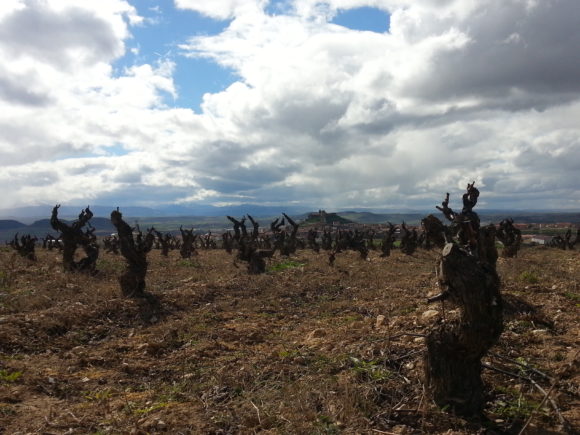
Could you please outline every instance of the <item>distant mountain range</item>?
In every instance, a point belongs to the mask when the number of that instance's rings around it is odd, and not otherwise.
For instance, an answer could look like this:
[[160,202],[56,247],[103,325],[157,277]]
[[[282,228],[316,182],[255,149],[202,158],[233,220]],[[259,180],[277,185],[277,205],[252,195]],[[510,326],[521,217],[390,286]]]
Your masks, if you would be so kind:
[[[144,229],[152,226],[161,231],[178,231],[180,224],[187,228],[193,227],[197,230],[220,232],[231,227],[231,223],[226,219],[226,215],[240,217],[249,213],[258,219],[262,227],[267,227],[270,221],[277,217],[284,211],[300,222],[306,220],[310,212],[300,207],[288,207],[284,209],[278,207],[242,206],[220,208],[211,206],[214,215],[186,214],[188,208],[179,208],[183,214],[166,215],[157,210],[140,207],[129,207],[121,209],[127,222],[132,225],[138,224]],[[483,210],[478,212],[482,223],[497,223],[510,216],[516,223],[569,223],[575,225],[580,225],[580,212],[560,212],[556,213],[524,211]],[[31,223],[27,224],[15,219],[0,220],[0,242],[14,238],[15,233],[32,234],[42,238],[47,234],[57,235],[50,225],[50,216],[52,207],[28,207],[24,209],[18,209],[16,213],[42,213],[43,218],[32,221],[28,218],[22,219]],[[367,211],[340,211],[336,213],[343,219],[361,224],[383,224],[389,222],[396,224],[404,222],[410,225],[418,225],[423,217],[430,213],[416,211],[401,213],[379,213]],[[109,214],[115,207],[96,206],[91,208],[96,215],[90,221],[99,236],[116,232],[109,219]],[[81,207],[63,207],[59,211],[59,218],[70,221],[78,217]],[[438,212],[434,214],[444,221],[443,216]]]
[[[173,205],[167,205],[156,207],[144,207],[136,206],[120,207],[120,211],[127,217],[136,218],[177,217],[183,216],[206,217],[242,216],[248,214],[259,217],[277,216],[284,212],[290,215],[295,216],[308,213],[313,211],[311,207],[301,206],[266,206],[251,204],[245,204],[220,207],[202,204],[193,206]],[[401,209],[393,210],[374,208],[351,210],[347,209],[327,210],[329,212],[336,212],[342,216],[351,215],[357,215],[362,220],[367,220],[371,223],[385,216],[424,216],[431,213],[438,213],[435,209],[421,210],[405,210]],[[37,220],[50,218],[53,205],[48,205],[31,206],[0,210],[0,219],[15,220],[26,223],[31,223]],[[547,215],[554,216],[580,216],[580,211],[554,210],[497,210],[493,209],[481,210],[476,211],[481,216],[521,217],[527,219],[536,219]],[[59,218],[76,219],[81,211],[87,205],[77,206],[62,205],[59,210]],[[108,218],[110,214],[118,206],[108,205],[91,205],[90,208],[96,217],[103,217]]]
[[[254,216],[269,216],[278,215],[283,212],[294,215],[309,212],[309,207],[291,206],[262,206],[251,204],[241,205],[219,207],[208,205],[185,206],[177,205],[170,205],[153,208],[149,207],[119,207],[125,217],[166,217],[189,216],[241,216],[247,214]],[[0,219],[14,219],[30,223],[36,220],[50,217],[54,205],[40,205],[0,210]],[[59,217],[76,219],[80,212],[87,206],[70,206],[62,205],[59,209]],[[91,205],[90,208],[94,215],[108,218],[111,212],[118,207],[116,206]]]
[[[0,220],[0,241],[12,239],[17,232],[21,235],[28,234],[34,235],[39,238],[44,237],[48,234],[52,234],[53,236],[57,236],[58,232],[53,230],[50,225],[50,219],[41,219],[29,225],[26,225],[13,220]],[[97,235],[110,234],[116,231],[108,218],[98,217],[93,217],[90,221],[91,226],[95,227]],[[68,220],[61,219],[66,222]]]

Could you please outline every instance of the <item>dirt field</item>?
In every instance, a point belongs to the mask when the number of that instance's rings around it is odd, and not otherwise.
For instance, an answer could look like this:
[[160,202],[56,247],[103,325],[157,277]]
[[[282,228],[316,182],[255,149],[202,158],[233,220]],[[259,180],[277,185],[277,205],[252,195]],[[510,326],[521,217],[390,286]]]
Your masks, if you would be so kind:
[[[31,264],[2,247],[0,263],[0,430],[8,434],[41,433],[46,434],[165,433],[400,434],[517,433],[533,412],[528,433],[548,434],[580,429],[580,358],[578,354],[580,331],[580,252],[535,248],[524,249],[518,259],[498,260],[505,305],[505,331],[483,370],[488,396],[485,420],[469,422],[446,413],[428,400],[422,380],[423,337],[433,323],[458,315],[452,304],[426,304],[426,297],[437,292],[434,272],[438,253],[421,251],[408,257],[396,250],[390,258],[380,259],[377,252],[371,252],[369,261],[360,260],[357,253],[340,253],[333,268],[328,265],[326,255],[303,250],[290,259],[274,258],[267,274],[249,277],[243,264],[238,269],[225,251],[203,251],[192,261],[180,259],[177,251],[162,259],[158,251],[151,252],[148,289],[154,297],[144,301],[121,298],[116,276],[124,268],[122,258],[101,252],[98,276],[92,277],[63,273],[58,252],[38,251],[39,261]],[[548,392],[554,383],[547,402],[538,387]]]

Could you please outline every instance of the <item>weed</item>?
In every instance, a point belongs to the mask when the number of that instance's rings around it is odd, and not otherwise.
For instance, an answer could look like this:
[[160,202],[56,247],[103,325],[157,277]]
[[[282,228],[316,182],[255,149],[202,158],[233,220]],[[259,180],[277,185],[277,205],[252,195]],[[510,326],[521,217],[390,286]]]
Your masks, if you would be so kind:
[[417,306],[415,305],[410,305],[412,306],[407,306],[400,309],[399,311],[399,315],[407,315],[412,313],[416,310]]
[[357,321],[363,320],[364,318],[363,316],[359,314],[354,314],[356,315],[352,315],[341,317],[331,316],[332,323],[336,325],[346,325],[351,324]]
[[0,370],[0,381],[7,382],[14,382],[16,381],[22,376],[23,372],[19,371],[12,372],[8,372],[8,370],[4,369]]
[[335,374],[341,371],[344,365],[346,358],[345,356],[329,356],[318,354],[317,353],[312,360],[310,365],[316,372],[321,373]]
[[119,273],[124,270],[125,266],[123,261],[118,261],[120,260],[113,261],[107,258],[99,258],[97,261],[97,269],[104,272]]
[[534,326],[532,322],[527,320],[514,320],[507,323],[506,328],[507,329],[516,333],[520,334],[530,330],[534,328]]
[[167,407],[169,403],[174,402],[179,402],[184,400],[191,389],[189,382],[185,381],[175,382],[171,385],[167,387],[163,393],[157,397],[158,403],[165,403]]
[[528,361],[525,358],[521,357],[517,357],[516,360],[520,365],[519,368],[519,373],[522,375],[527,375],[527,371],[531,369],[534,369],[534,366]]
[[318,415],[317,418],[316,425],[319,430],[315,433],[328,434],[338,434],[340,431],[340,429],[336,423],[332,419],[332,418],[326,415]]
[[530,284],[536,284],[540,281],[538,276],[535,272],[529,271],[524,271],[518,276],[519,280],[525,283]]
[[361,376],[364,380],[369,381],[376,382],[385,381],[391,378],[392,375],[390,371],[388,370],[377,361],[373,360],[371,361],[367,361],[361,360],[357,358],[351,357],[351,361],[353,365],[352,370]]
[[580,302],[580,294],[575,293],[571,292],[565,292],[564,295],[567,298],[571,300],[576,302]]
[[10,289],[13,285],[14,283],[14,275],[12,271],[14,269],[10,270],[8,267],[6,270],[0,270],[0,290],[2,291],[6,291]]
[[16,412],[13,407],[5,404],[0,404],[0,417],[7,417],[12,416],[16,414]]
[[494,403],[493,413],[505,419],[511,419],[524,420],[528,418],[533,411],[537,408],[538,404],[537,402],[528,400],[521,395],[516,398],[512,397],[507,400],[499,400]]
[[279,263],[275,264],[268,267],[267,270],[269,272],[277,272],[289,269],[304,267],[307,264],[296,261],[290,260],[286,260]]
[[300,352],[296,350],[283,350],[278,353],[278,354],[281,359],[284,359],[293,358],[300,355]]
[[84,398],[91,401],[95,401],[102,402],[108,400],[112,397],[113,393],[110,389],[106,389],[104,390],[93,392],[85,392],[84,394]]
[[513,388],[498,386],[496,390],[498,394],[498,399],[493,402],[492,412],[503,419],[510,420],[510,419],[523,420],[527,419],[534,410],[538,407],[539,403],[535,401],[526,399],[521,392]]
[[201,265],[199,262],[191,260],[192,259],[183,259],[178,262],[178,264],[179,266],[191,268],[196,268],[196,269],[201,267]]
[[137,415],[142,415],[147,414],[156,410],[164,408],[168,406],[169,406],[169,402],[160,402],[150,406],[142,408],[133,409],[133,413]]

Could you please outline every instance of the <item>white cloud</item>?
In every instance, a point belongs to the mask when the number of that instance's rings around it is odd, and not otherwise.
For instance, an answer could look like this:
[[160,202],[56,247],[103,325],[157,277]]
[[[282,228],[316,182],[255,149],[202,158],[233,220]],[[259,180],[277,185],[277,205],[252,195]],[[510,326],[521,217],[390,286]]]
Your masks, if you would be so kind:
[[[0,159],[4,167],[0,181],[7,205],[45,201],[124,200],[130,202],[231,202],[304,203],[317,207],[421,207],[437,205],[446,191],[462,192],[467,181],[476,180],[482,188],[482,204],[491,207],[580,207],[580,192],[575,182],[580,163],[579,88],[580,7],[575,0],[524,1],[404,0],[297,0],[277,16],[265,13],[266,1],[176,1],[177,7],[195,10],[209,17],[232,20],[222,34],[194,37],[181,49],[188,55],[205,57],[235,71],[239,79],[224,91],[204,96],[203,113],[166,106],[177,95],[172,75],[178,66],[171,62],[137,65],[115,75],[111,64],[124,53],[131,26],[143,22],[127,1],[111,0],[102,4],[26,1],[0,8],[0,55],[6,60],[0,68]],[[337,11],[364,5],[390,11],[390,33],[359,32],[327,22]],[[48,30],[43,38],[23,32],[30,23],[41,23]],[[107,150],[116,150],[125,155],[107,155]]]
[[267,0],[174,0],[175,4],[177,8],[193,10],[212,18],[224,20],[243,14],[259,12],[267,2]]

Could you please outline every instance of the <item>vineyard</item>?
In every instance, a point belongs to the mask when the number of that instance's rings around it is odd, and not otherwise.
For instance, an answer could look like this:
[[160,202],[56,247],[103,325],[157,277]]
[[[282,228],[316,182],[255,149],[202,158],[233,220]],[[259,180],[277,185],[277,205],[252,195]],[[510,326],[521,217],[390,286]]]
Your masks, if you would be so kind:
[[[492,235],[503,242],[498,259],[494,242],[487,244],[482,226],[479,238],[469,225],[450,236],[436,226],[443,223],[425,221],[423,234],[402,225],[396,241],[392,224],[380,233],[351,234],[342,238],[310,230],[302,240],[296,223],[288,215],[271,224],[272,242],[262,240],[254,219],[247,230],[244,219],[230,217],[234,231],[213,238],[182,228],[179,239],[123,226],[119,210],[110,215],[119,237],[103,244],[83,226],[91,219],[87,208],[73,225],[58,221],[58,207],[54,207],[53,223],[76,244],[72,252],[45,244],[31,255],[5,246],[0,252],[0,431],[7,433],[318,433],[322,434],[505,433],[572,433],[580,427],[578,338],[580,334],[580,259],[579,250],[520,246],[508,219]],[[435,357],[445,353],[447,333],[452,326],[462,325],[465,309],[457,296],[448,296],[444,287],[459,289],[453,275],[460,268],[459,278],[467,283],[469,273],[490,277],[482,292],[488,292],[497,275],[501,294],[500,329],[494,325],[478,343],[490,342],[475,361],[482,376],[482,413],[467,416],[462,402],[432,392],[427,380],[441,375],[432,365]],[[442,261],[442,246],[447,259],[457,246],[476,257],[483,268],[471,270],[475,261],[458,266]],[[442,211],[451,220],[458,218],[444,201]],[[20,247],[28,242],[14,238]]]

